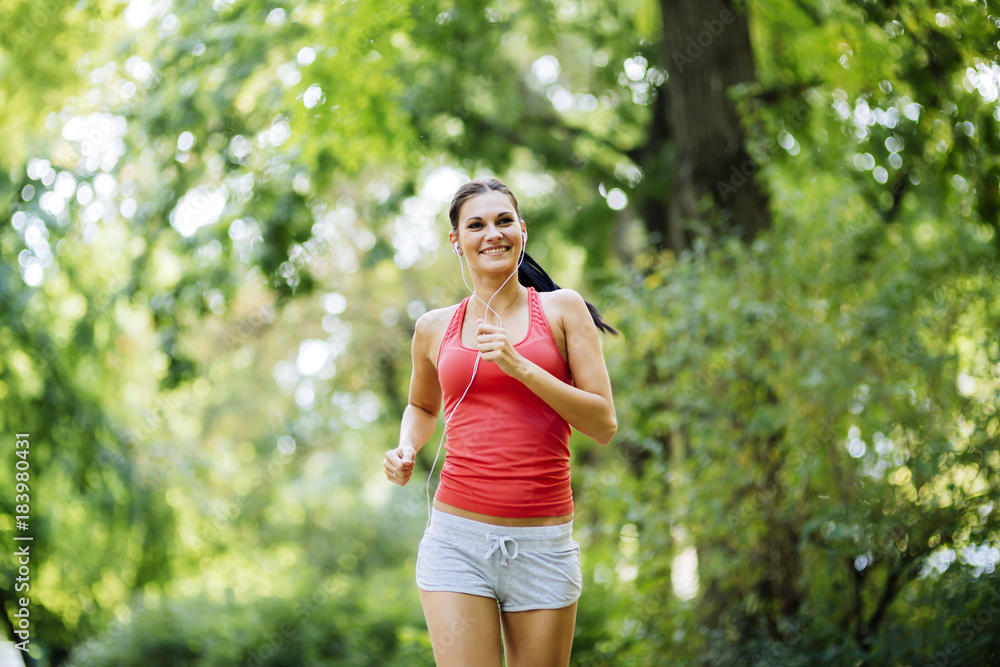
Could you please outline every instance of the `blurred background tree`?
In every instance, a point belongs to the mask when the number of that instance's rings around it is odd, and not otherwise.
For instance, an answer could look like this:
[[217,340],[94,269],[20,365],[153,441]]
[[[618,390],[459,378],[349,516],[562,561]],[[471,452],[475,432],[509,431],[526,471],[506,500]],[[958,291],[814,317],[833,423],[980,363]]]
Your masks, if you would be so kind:
[[[423,481],[388,489],[377,463],[395,441],[405,400],[412,324],[425,310],[458,301],[465,294],[445,247],[447,202],[462,180],[492,172],[512,185],[532,233],[532,252],[562,284],[584,290],[624,333],[607,344],[621,431],[609,448],[574,437],[574,486],[587,585],[580,605],[575,665],[999,664],[1000,590],[996,582],[1000,343],[996,289],[1000,134],[997,17],[984,2],[860,2],[465,2],[46,2],[0,1],[0,116],[5,138],[0,160],[0,432],[31,432],[32,650],[29,660],[54,665],[431,664],[429,644],[412,579],[413,558],[426,512]],[[15,531],[12,445],[1,469],[0,532],[8,545]],[[11,637],[15,570],[6,564],[0,574],[4,624]]]

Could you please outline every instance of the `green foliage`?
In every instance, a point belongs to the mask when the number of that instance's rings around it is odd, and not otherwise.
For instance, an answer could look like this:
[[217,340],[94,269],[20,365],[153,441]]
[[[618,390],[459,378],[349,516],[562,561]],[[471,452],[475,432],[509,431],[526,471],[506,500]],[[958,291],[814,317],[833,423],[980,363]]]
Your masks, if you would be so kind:
[[[892,228],[859,259],[859,237],[871,238],[859,220],[872,215],[846,194],[843,205],[825,210],[836,194],[785,203],[788,220],[750,246],[727,241],[684,257],[653,260],[619,291],[612,316],[629,342],[612,355],[622,430],[620,437],[646,486],[663,491],[637,499],[627,515],[636,518],[644,554],[635,600],[659,599],[658,612],[644,618],[632,657],[644,656],[646,643],[657,636],[666,653],[706,664],[741,664],[791,635],[802,660],[844,665],[865,657],[886,665],[887,637],[902,633],[910,614],[894,602],[902,593],[919,589],[913,603],[932,615],[935,596],[955,579],[924,576],[932,553],[996,544],[998,524],[994,504],[1000,485],[997,415],[1000,393],[996,285],[1000,276],[991,247],[984,243],[975,222],[940,223],[914,209],[914,229]],[[694,608],[673,598],[663,558],[689,546],[697,548],[699,592]],[[904,650],[942,650],[958,637],[953,626]],[[955,597],[955,606],[970,609],[969,591]],[[817,179],[816,191],[841,184]],[[655,517],[670,516],[668,531]],[[843,647],[836,655],[823,652],[830,646]]]
[[345,665],[355,667],[395,664],[415,667],[433,664],[418,602],[407,575],[389,577],[396,590],[407,594],[394,593],[387,583],[367,585],[350,584],[343,578],[311,582],[281,596],[235,600],[229,590],[229,599],[214,602],[201,597],[168,598],[151,604],[132,605],[128,621],[116,621],[108,630],[82,645],[67,664],[80,667],[160,665],[167,666],[273,665],[277,666],[322,665]]

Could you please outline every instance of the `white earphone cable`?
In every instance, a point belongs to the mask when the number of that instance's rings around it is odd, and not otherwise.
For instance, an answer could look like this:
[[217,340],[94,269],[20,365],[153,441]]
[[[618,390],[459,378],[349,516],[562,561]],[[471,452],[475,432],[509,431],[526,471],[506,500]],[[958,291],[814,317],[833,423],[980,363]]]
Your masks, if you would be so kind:
[[[431,517],[431,506],[430,485],[434,470],[440,454],[447,431],[447,427],[455,413],[470,389],[475,379],[482,355],[478,350],[476,358],[468,385],[449,415],[445,416],[445,426],[430,470],[428,474],[425,490],[427,513],[427,525],[429,528]],[[494,293],[488,302],[485,302],[486,312],[492,311],[496,316],[499,322],[499,327],[503,327],[502,320],[497,312],[489,306],[492,301],[512,277],[517,275],[525,255],[526,238],[522,235],[522,250],[517,264],[514,270]],[[482,299],[477,295],[474,289],[469,286],[465,278],[464,267],[461,255],[458,255],[463,282],[474,298],[483,303]],[[458,335],[461,336],[461,326]]]

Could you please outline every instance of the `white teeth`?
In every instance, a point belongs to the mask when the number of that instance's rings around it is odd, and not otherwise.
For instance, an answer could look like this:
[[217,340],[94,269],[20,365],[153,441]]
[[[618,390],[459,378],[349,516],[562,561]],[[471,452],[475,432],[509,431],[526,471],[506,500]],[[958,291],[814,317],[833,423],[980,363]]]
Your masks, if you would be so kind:
[[507,248],[498,248],[496,249],[489,249],[481,252],[485,254],[492,255],[501,254],[507,251]]

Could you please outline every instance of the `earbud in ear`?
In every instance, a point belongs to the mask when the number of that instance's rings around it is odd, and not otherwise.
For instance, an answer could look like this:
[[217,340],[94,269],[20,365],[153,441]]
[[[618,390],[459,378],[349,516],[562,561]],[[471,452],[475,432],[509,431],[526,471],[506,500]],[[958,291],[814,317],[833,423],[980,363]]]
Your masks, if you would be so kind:
[[526,232],[522,232],[522,245],[526,244],[527,235]]
[[462,254],[459,247],[459,243],[454,241],[453,246],[453,250],[454,254],[458,255]]

